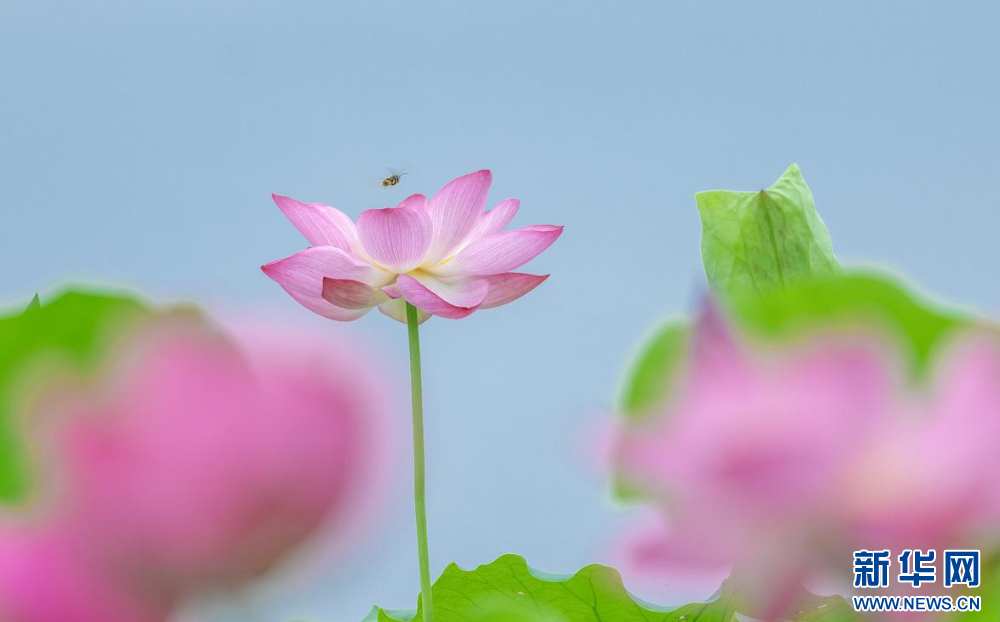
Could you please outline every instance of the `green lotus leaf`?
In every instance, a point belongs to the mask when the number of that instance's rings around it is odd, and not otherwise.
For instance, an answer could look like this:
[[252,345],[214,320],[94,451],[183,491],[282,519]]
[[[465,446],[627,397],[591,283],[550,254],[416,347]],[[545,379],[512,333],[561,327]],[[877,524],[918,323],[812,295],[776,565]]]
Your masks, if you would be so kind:
[[[668,621],[730,622],[736,614],[730,598],[723,596],[706,603],[695,603],[674,609],[658,608],[635,599],[625,590],[619,573],[611,568],[598,565],[588,566],[571,576],[547,575],[531,570],[523,558],[515,555],[504,555],[495,561],[472,570],[464,570],[451,563],[433,586],[436,622],[597,622],[613,620],[617,622],[653,622]],[[422,611],[418,603],[418,610],[409,612],[391,611],[375,607],[364,622],[405,622],[421,619]]]
[[[672,608],[652,606],[627,593],[617,570],[601,565],[588,566],[571,576],[548,575],[531,569],[521,556],[505,555],[492,562],[472,570],[463,570],[454,564],[448,566],[433,586],[436,622],[734,622],[743,613],[743,600],[732,582],[727,580],[711,600]],[[821,597],[804,592],[787,619],[796,622],[855,622],[860,619],[841,596]],[[362,622],[408,622],[421,620],[422,612],[419,603],[416,611],[393,611],[375,607]]]
[[695,197],[702,224],[701,248],[703,265],[710,285],[724,295],[749,292],[763,294],[815,277],[836,274],[841,269],[834,255],[829,231],[816,210],[811,192],[806,184],[797,165],[793,163],[771,187],[757,192],[711,191],[698,193]]

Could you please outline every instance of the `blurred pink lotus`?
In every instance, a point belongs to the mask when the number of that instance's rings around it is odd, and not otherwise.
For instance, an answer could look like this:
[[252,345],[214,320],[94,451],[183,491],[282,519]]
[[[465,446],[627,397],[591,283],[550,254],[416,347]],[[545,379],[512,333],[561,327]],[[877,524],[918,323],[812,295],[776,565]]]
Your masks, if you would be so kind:
[[862,547],[939,549],[969,547],[970,542],[996,546],[1000,519],[1000,470],[993,468],[1000,434],[1000,335],[983,330],[956,343],[941,362],[933,386],[906,398],[900,415],[878,434],[861,459],[846,466],[845,477],[838,498],[849,521],[852,541]]
[[[346,528],[370,492],[376,447],[373,426],[381,403],[356,361],[284,342],[280,347],[258,337],[247,341],[243,350],[202,326],[171,323],[157,326],[124,348],[98,390],[65,392],[38,416],[57,462],[53,472],[58,485],[42,523],[6,530],[0,549],[12,547],[25,567],[41,569],[35,574],[19,570],[21,562],[6,560],[0,567],[0,611],[16,622],[160,620],[170,604],[194,590],[231,585],[263,573],[327,519],[337,528]],[[42,605],[55,599],[75,602],[85,595],[106,611],[99,616],[67,617]],[[55,567],[55,581],[31,580]]]
[[941,374],[935,392],[904,385],[901,362],[878,336],[838,334],[783,348],[762,349],[739,343],[710,307],[696,326],[689,361],[673,402],[653,421],[622,430],[616,457],[624,481],[644,491],[665,514],[667,528],[634,540],[632,572],[730,567],[756,598],[757,616],[767,618],[780,614],[802,582],[851,574],[853,549],[986,548],[997,546],[996,520],[1000,519],[1000,475],[983,465],[991,463],[1000,426],[1000,349],[994,335],[980,334],[945,356],[950,372]]
[[320,204],[306,204],[287,197],[274,195],[276,204],[313,247],[262,267],[263,271],[303,306],[332,320],[349,321],[359,318],[375,307],[388,316],[405,323],[405,300],[419,309],[421,322],[433,315],[453,319],[464,318],[477,310],[497,307],[516,300],[542,283],[548,277],[512,272],[548,248],[561,234],[562,226],[536,225],[504,231],[519,209],[518,199],[506,199],[490,210],[483,212],[492,177],[490,171],[483,170],[457,178],[444,186],[431,200],[418,193],[403,200],[397,207],[362,211],[356,226],[347,215],[332,207]]
[[169,601],[159,595],[145,595],[123,586],[122,579],[100,570],[88,551],[90,546],[81,535],[48,528],[44,530],[17,529],[0,532],[0,620],[11,622],[159,622],[168,618]]

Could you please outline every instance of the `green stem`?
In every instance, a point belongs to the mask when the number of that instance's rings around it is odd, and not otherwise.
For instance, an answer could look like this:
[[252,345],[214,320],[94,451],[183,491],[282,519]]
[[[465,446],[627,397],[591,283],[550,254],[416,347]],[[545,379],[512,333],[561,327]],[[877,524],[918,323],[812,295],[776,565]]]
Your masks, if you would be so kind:
[[425,490],[425,461],[423,419],[421,365],[417,309],[407,302],[406,307],[410,360],[414,471],[414,499],[416,522],[418,554],[422,601],[423,622],[433,622],[433,602],[432,598],[427,529]]

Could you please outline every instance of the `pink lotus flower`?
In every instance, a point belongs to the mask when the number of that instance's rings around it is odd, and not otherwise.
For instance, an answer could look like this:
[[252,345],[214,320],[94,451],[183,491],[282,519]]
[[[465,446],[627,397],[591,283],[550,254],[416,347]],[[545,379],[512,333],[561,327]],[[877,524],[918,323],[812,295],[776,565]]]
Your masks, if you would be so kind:
[[125,578],[113,576],[95,565],[80,534],[74,535],[48,527],[42,530],[12,529],[0,532],[0,620],[8,622],[162,622],[169,618],[170,604],[168,599],[125,586]]
[[781,614],[804,580],[850,587],[852,550],[881,550],[971,548],[996,551],[1000,540],[1000,473],[982,466],[995,462],[995,440],[1000,433],[1000,347],[995,334],[975,333],[942,354],[943,364],[930,388],[909,386],[902,380],[904,365],[876,334],[818,336],[809,343],[766,349],[740,343],[710,309],[696,325],[686,369],[678,382],[675,398],[654,421],[630,425],[621,432],[616,458],[623,480],[645,491],[662,518],[659,528],[631,541],[631,572],[642,574],[730,568],[756,599],[754,617],[769,619]]
[[548,277],[512,272],[548,248],[561,234],[562,226],[536,225],[505,231],[520,206],[517,199],[506,199],[490,210],[483,212],[492,177],[490,171],[482,170],[450,181],[430,200],[420,193],[407,197],[396,208],[372,209],[361,212],[356,226],[347,215],[328,205],[303,203],[287,197],[274,195],[276,204],[313,247],[262,267],[263,271],[306,308],[336,321],[350,321],[359,318],[375,307],[388,316],[405,323],[405,300],[419,309],[421,322],[433,315],[453,319],[464,318],[477,310],[497,307],[516,300],[542,283]]
[[995,464],[997,441],[1000,436],[1000,336],[984,330],[962,339],[945,353],[932,387],[904,402],[898,417],[882,428],[862,459],[848,465],[837,500],[849,525],[852,543],[861,548],[909,548],[934,549],[963,548],[973,541],[985,548],[1000,543],[1000,470],[983,466]]
[[[307,343],[256,334],[238,346],[200,324],[161,322],[127,343],[95,387],[52,390],[32,415],[45,455],[53,457],[47,507],[35,520],[13,520],[0,537],[0,613],[5,622],[161,621],[171,606],[188,594],[215,586],[228,587],[262,574],[328,520],[342,539],[357,526],[378,469],[374,424],[381,416],[381,400],[355,356],[337,356],[338,344]],[[66,617],[53,601],[83,612]]]
[[811,350],[786,352],[770,359],[739,344],[710,307],[696,326],[686,371],[673,404],[653,422],[623,431],[616,454],[622,477],[650,493],[668,509],[671,536],[657,543],[661,558],[704,566],[756,562],[758,555],[806,542],[832,519],[828,498],[848,465],[879,422],[887,418],[893,395],[891,369],[876,348],[852,342],[824,343]]

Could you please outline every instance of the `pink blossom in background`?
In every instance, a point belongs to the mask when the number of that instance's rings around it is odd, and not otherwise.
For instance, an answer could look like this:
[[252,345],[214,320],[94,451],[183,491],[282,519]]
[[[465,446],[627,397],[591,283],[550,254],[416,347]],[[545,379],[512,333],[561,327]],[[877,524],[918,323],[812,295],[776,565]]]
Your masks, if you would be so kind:
[[[707,307],[692,336],[688,363],[674,400],[654,421],[623,431],[618,450],[619,469],[624,479],[655,496],[667,511],[669,530],[635,548],[635,562],[655,568],[661,564],[700,570],[746,564],[761,573],[797,575],[812,554],[808,549],[810,540],[832,527],[830,494],[845,466],[880,420],[886,417],[893,398],[893,371],[876,348],[858,343],[832,342],[768,359],[738,342],[712,308]],[[775,588],[785,581],[775,578]]]
[[106,572],[100,571],[88,552],[90,547],[81,536],[46,527],[38,530],[26,528],[0,530],[0,620],[8,622],[161,622],[169,616],[170,602],[164,595],[144,594],[123,587],[122,582]]
[[839,498],[851,528],[851,541],[873,548],[875,542],[884,542],[883,548],[934,548],[940,552],[947,548],[968,548],[971,543],[995,546],[1000,522],[1000,469],[995,468],[1000,434],[1000,335],[983,329],[957,342],[944,356],[932,385],[909,397],[902,415],[880,434],[863,459],[848,466]]
[[[128,344],[94,390],[66,390],[36,415],[49,454],[54,456],[56,489],[39,520],[6,529],[0,547],[12,547],[30,568],[57,568],[60,581],[49,584],[18,572],[0,573],[0,610],[14,622],[130,621],[162,619],[169,605],[196,591],[235,585],[269,570],[322,524],[345,533],[368,502],[379,457],[375,426],[382,406],[364,367],[350,353],[269,339],[264,335],[245,340],[240,347],[199,325],[170,323],[156,326]],[[92,597],[108,611],[100,616],[67,618],[45,609],[41,604],[64,597],[70,603],[93,586],[100,588]],[[131,610],[137,605],[152,610],[144,619]]]
[[518,199],[506,199],[488,211],[483,211],[492,178],[490,171],[482,170],[450,181],[431,200],[421,194],[410,195],[395,208],[365,210],[358,218],[357,225],[344,213],[327,205],[300,202],[290,198],[274,195],[276,204],[313,247],[262,267],[263,271],[303,306],[332,320],[349,321],[359,318],[375,307],[388,316],[405,323],[405,300],[419,309],[421,322],[433,315],[453,319],[464,318],[477,310],[497,307],[516,300],[542,283],[548,277],[513,272],[549,247],[561,234],[562,226],[536,225],[506,231],[519,208]]
[[630,536],[628,573],[680,573],[735,568],[736,576],[756,598],[759,618],[779,615],[805,580],[850,582],[853,550],[863,548],[987,548],[996,546],[1000,503],[1000,478],[990,465],[1000,424],[1000,349],[994,335],[980,334],[945,354],[946,367],[932,387],[907,387],[902,381],[904,367],[886,343],[875,335],[843,335],[767,349],[740,343],[710,307],[695,327],[688,362],[673,399],[654,420],[622,429],[615,459],[624,481],[644,491],[649,501],[661,510],[660,528]]

